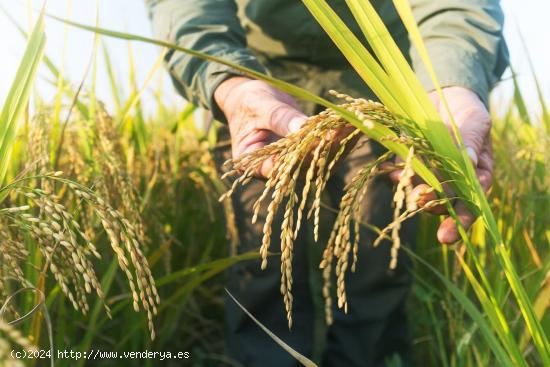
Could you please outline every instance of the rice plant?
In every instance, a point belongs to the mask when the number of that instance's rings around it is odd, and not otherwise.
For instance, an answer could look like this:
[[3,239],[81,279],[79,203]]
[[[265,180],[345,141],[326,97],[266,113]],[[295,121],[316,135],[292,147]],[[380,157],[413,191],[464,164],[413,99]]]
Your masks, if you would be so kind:
[[[350,8],[374,52],[373,56],[346,26],[326,2],[311,0],[304,3],[359,74],[399,122],[399,133],[403,132],[417,139],[424,139],[430,148],[430,155],[436,157],[430,162],[424,157],[408,157],[409,148],[398,140],[394,131],[375,121],[365,125],[354,113],[294,86],[219,59],[161,41],[86,26],[78,25],[82,28],[112,36],[157,44],[209,60],[226,64],[252,77],[264,80],[284,91],[328,107],[369,137],[378,141],[410,164],[413,170],[432,187],[441,199],[446,198],[443,186],[432,171],[437,171],[452,188],[457,198],[466,204],[469,210],[481,218],[488,241],[496,256],[498,266],[504,274],[522,318],[532,337],[532,342],[542,364],[550,363],[549,344],[544,330],[509,255],[507,247],[490,206],[476,176],[460,137],[455,128],[454,139],[458,142],[457,146],[407,63],[372,6],[354,1],[349,1]],[[447,204],[447,208],[455,220],[472,262],[467,264],[459,252],[457,258],[470,283],[488,320],[480,328],[485,340],[490,346],[500,365],[526,365],[526,361],[515,339],[510,333],[510,326],[502,310],[502,296],[496,293],[469,237],[458,221],[451,205]],[[434,85],[438,85],[421,38],[407,3],[403,1],[396,1],[395,5],[409,31],[414,44],[418,48],[434,79]],[[288,173],[277,182],[270,181],[269,185],[275,188],[274,205],[280,205],[281,196],[277,189],[291,183],[300,173]],[[285,270],[283,274],[282,294],[286,294],[286,307],[289,314],[291,298],[287,293],[289,283],[285,283],[290,277]],[[480,312],[467,302],[469,316],[483,322]],[[286,204],[293,205],[297,195],[291,194]],[[245,176],[251,174],[255,167],[244,167]],[[283,258],[286,248],[290,252],[289,242],[284,240]],[[289,209],[286,223],[290,222]],[[290,231],[285,235],[291,238]],[[279,146],[285,143],[274,143]],[[340,304],[346,305],[341,299]]]
[[[151,337],[154,338],[153,316],[160,301],[148,264],[142,252],[138,236],[138,228],[92,190],[76,182],[64,179],[62,171],[52,171],[48,164],[49,147],[44,131],[46,124],[39,113],[37,120],[32,123],[38,131],[33,133],[28,165],[24,171],[0,189],[5,206],[1,211],[5,262],[10,264],[1,280],[2,298],[8,297],[10,288],[6,283],[7,279],[14,278],[24,286],[25,280],[20,264],[28,262],[29,252],[20,244],[23,238],[32,238],[36,246],[37,256],[35,266],[49,269],[65,295],[76,309],[86,314],[89,310],[87,295],[94,291],[101,300],[105,298],[91,259],[102,257],[90,238],[90,232],[83,229],[79,220],[82,216],[70,212],[64,202],[77,202],[84,208],[90,208],[91,214],[96,215],[108,237],[121,269],[125,272],[133,297],[133,305],[136,312],[142,307],[147,313]],[[41,15],[30,38],[27,50],[2,114],[3,130],[1,172],[2,182],[7,171],[22,110],[26,104],[33,77],[41,58],[45,40],[43,32],[43,18]],[[42,272],[37,287],[42,292],[44,272]],[[107,314],[109,309],[105,303]]]
[[[525,366],[550,364],[548,336],[549,258],[548,130],[527,123],[519,90],[505,117],[495,116],[496,178],[487,200],[458,135],[450,134],[369,2],[347,1],[373,51],[369,51],[348,29],[324,0],[304,0],[307,7],[381,102],[334,93],[342,101],[336,104],[268,76],[162,41],[65,21],[71,25],[107,36],[149,43],[228,65],[245,74],[268,82],[282,90],[328,108],[309,119],[299,132],[230,163],[233,187],[227,187],[219,180],[211,157],[216,140],[191,124],[192,106],[181,113],[165,112],[146,122],[139,105],[142,89],[133,84],[128,100],[118,94],[114,73],[110,73],[117,109],[109,114],[93,91],[80,97],[69,85],[57,91],[75,104],[43,109],[25,129],[26,142],[15,144],[15,130],[5,129],[11,138],[2,142],[2,156],[15,149],[9,165],[2,159],[8,182],[1,191],[3,200],[1,234],[10,251],[2,251],[2,300],[15,292],[14,284],[31,285],[46,295],[44,302],[54,321],[84,351],[93,345],[117,349],[137,345],[142,348],[195,347],[206,358],[223,353],[221,327],[208,319],[206,309],[220,313],[219,280],[210,288],[201,285],[236,262],[258,257],[258,253],[224,259],[225,233],[233,233],[230,207],[225,199],[236,187],[252,180],[261,161],[268,156],[279,156],[256,206],[257,212],[266,203],[268,210],[259,257],[264,268],[269,260],[272,215],[280,208],[285,212],[281,235],[281,291],[288,320],[292,325],[292,249],[303,218],[308,218],[317,234],[322,191],[334,168],[362,135],[387,147],[387,152],[361,170],[347,187],[319,267],[324,279],[323,291],[327,323],[331,323],[332,288],[336,289],[337,303],[345,312],[348,302],[343,274],[354,269],[360,246],[358,208],[373,178],[397,169],[404,170],[394,194],[394,221],[378,231],[380,240],[388,238],[392,242],[390,269],[395,267],[398,251],[406,251],[417,264],[411,311],[418,360],[426,366]],[[399,231],[402,221],[433,206],[446,207],[456,220],[450,200],[462,200],[479,217],[470,234],[459,226],[462,242],[451,247],[439,247],[432,235],[439,218],[422,216],[421,245],[416,254],[401,246]],[[406,1],[394,1],[414,43],[430,64]],[[23,330],[34,345],[50,345],[41,338],[43,319],[36,314]],[[418,203],[417,199],[427,193],[412,190],[411,177],[414,172],[430,185],[438,198]],[[34,294],[6,307],[6,313],[15,319],[41,299]],[[3,335],[0,359],[6,343],[29,344],[9,327],[0,325]],[[30,38],[35,52],[26,59],[38,64],[40,45],[34,32]],[[152,323],[160,330],[154,342],[143,336]],[[548,126],[546,107],[541,93],[541,120]],[[123,312],[130,307],[145,309],[145,315]],[[71,118],[62,122],[58,111],[71,111]],[[443,183],[453,188],[454,197],[447,197]],[[183,319],[190,327],[179,329],[175,326]],[[337,146],[333,142],[336,135],[345,136]],[[63,345],[62,337],[56,336],[55,345]],[[122,333],[121,326],[133,325]],[[68,310],[66,303],[79,311]]]
[[[371,5],[350,1],[350,7],[375,53],[376,59],[349,30],[333,10],[323,1],[304,1],[306,5],[359,74],[400,123],[400,130],[409,134],[414,138],[423,139],[428,143],[438,165],[428,168],[425,163],[429,164],[424,157],[409,158],[411,168],[433,188],[440,198],[446,197],[443,187],[432,171],[437,170],[453,189],[458,199],[463,201],[474,214],[479,215],[484,226],[489,245],[496,255],[496,267],[502,270],[517,305],[517,309],[526,325],[539,360],[543,365],[549,362],[547,335],[534,311],[532,304],[512,262],[500,230],[459,136],[455,133],[456,145],[413,73],[396,46]],[[473,289],[487,319],[459,292],[454,293],[469,315],[480,323],[480,332],[500,365],[527,365],[526,361],[517,342],[510,332],[510,326],[502,308],[502,294],[495,294],[495,288],[489,280],[485,270],[468,235],[457,221],[460,233],[472,262],[467,262],[457,252],[457,258]],[[231,66],[247,75],[267,81],[284,91],[328,107],[369,137],[378,141],[407,162],[409,148],[398,140],[394,131],[379,123],[373,122],[367,126],[351,112],[294,86],[198,52],[164,42],[97,28],[78,25],[82,28],[112,36],[153,43]],[[406,2],[395,1],[395,5],[430,70],[429,60],[418,31]],[[295,178],[285,175],[279,186],[284,186]],[[450,213],[456,219],[453,208],[447,204]],[[285,294],[289,284],[283,283],[282,290]],[[296,199],[295,195],[290,195],[291,206]],[[287,295],[287,313],[291,298]],[[277,183],[269,183],[277,189]],[[282,279],[289,279],[286,273]]]
[[[16,82],[3,111],[2,128],[9,130],[2,144],[5,157],[11,153],[11,159],[1,160],[6,179],[0,190],[2,196],[0,274],[1,361],[18,365],[29,361],[12,361],[7,347],[32,349],[31,344],[52,351],[67,348],[84,352],[92,346],[113,350],[141,343],[144,350],[154,339],[159,351],[168,346],[189,351],[192,340],[184,336],[209,323],[196,303],[211,304],[210,309],[220,309],[219,297],[201,285],[233,264],[252,258],[250,254],[225,259],[226,237],[234,238],[235,230],[230,219],[232,214],[230,206],[219,204],[216,200],[225,189],[217,177],[210,148],[215,137],[192,128],[194,107],[190,106],[182,114],[167,109],[138,136],[134,124],[145,123],[139,102],[140,91],[130,89],[130,97],[121,100],[125,108],[112,115],[88,87],[74,86],[60,74],[54,64],[45,55],[52,76],[63,80],[56,92],[55,104],[37,103],[33,118],[22,119],[32,84],[32,77],[43,55],[43,21],[41,17],[33,34],[29,35],[29,47]],[[205,345],[194,352],[206,354],[220,350],[222,329],[217,327],[204,337]],[[52,352],[54,365],[82,365],[85,361],[57,360]],[[106,329],[110,335],[120,334],[116,339],[103,339]],[[175,329],[179,319],[189,327]],[[145,150],[139,151],[139,141],[146,142]],[[171,312],[175,304],[180,304],[177,312]],[[132,308],[139,313],[124,312]],[[160,307],[161,293],[165,303]],[[192,293],[202,288],[200,295]]]
[[32,344],[14,327],[4,321],[0,321],[0,332],[2,335],[2,339],[0,339],[0,362],[3,366],[10,367],[20,367],[25,365],[22,362],[13,356],[11,352],[14,350],[14,346],[18,347],[30,352],[37,351],[37,348]]

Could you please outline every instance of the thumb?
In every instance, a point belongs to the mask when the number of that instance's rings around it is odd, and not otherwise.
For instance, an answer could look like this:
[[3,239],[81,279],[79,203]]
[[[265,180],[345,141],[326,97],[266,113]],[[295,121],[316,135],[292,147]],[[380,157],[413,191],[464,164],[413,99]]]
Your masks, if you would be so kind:
[[[450,87],[443,90],[451,113],[457,126],[468,155],[469,155],[474,165],[477,166],[485,142],[490,134],[491,126],[491,117],[486,107],[476,93],[468,89],[460,87]],[[449,116],[446,112],[441,114],[448,127],[451,125]]]
[[270,109],[270,113],[267,114],[267,118],[263,119],[259,127],[265,129],[269,130],[282,137],[298,131],[308,117],[298,110],[288,104],[282,103],[278,103]]
[[466,152],[472,161],[474,167],[477,167],[484,143],[488,136],[491,124],[489,116],[485,118],[471,119],[467,122],[462,124],[459,129],[466,151]]
[[478,154],[475,150],[475,149],[471,147],[466,145],[466,151],[468,155],[472,161],[474,167],[477,167],[478,162],[479,158],[478,159]]

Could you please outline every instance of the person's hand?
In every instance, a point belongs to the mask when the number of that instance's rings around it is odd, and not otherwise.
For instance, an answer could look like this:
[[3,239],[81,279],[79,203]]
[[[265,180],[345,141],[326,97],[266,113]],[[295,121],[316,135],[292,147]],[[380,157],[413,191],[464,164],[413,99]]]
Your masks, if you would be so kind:
[[[232,153],[234,159],[246,153],[251,152],[283,137],[290,133],[298,131],[301,125],[307,120],[307,116],[299,111],[296,101],[290,96],[262,81],[241,77],[232,77],[221,83],[213,94],[216,103],[227,119],[231,137]],[[264,161],[258,172],[259,176],[267,177],[273,168],[274,162],[274,157]]]
[[[471,90],[461,87],[448,87],[443,89],[443,93],[448,103],[450,111],[461,135],[465,146],[474,166],[481,185],[486,192],[492,183],[493,159],[490,131],[492,124],[489,112],[478,96]],[[440,243],[449,244],[456,242],[460,238],[454,219],[448,216],[441,224],[436,235]],[[469,228],[476,219],[462,202],[457,202],[454,207],[458,218],[465,229]],[[450,119],[443,103],[436,92],[431,92],[430,97],[447,126],[451,129]],[[422,196],[420,201],[424,203],[430,200],[436,199],[435,193],[431,192]],[[418,193],[425,192],[429,187],[425,184],[420,184],[415,187],[414,191]],[[395,181],[399,179],[400,171],[395,171],[389,176]],[[441,207],[435,207],[434,212],[442,215]]]

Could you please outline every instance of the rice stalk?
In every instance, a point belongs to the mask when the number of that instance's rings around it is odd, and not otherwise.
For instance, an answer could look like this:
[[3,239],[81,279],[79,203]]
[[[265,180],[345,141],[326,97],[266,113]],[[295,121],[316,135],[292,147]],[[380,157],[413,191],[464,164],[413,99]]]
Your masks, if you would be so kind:
[[129,220],[133,223],[140,242],[145,243],[145,235],[141,218],[137,205],[138,199],[131,176],[127,173],[123,163],[126,161],[123,148],[120,143],[121,140],[117,131],[113,120],[107,112],[103,104],[99,102],[97,106],[97,116],[94,126],[99,149],[94,150],[94,157],[98,165],[101,165],[101,179],[99,183],[100,188],[103,197],[109,198],[110,202],[115,204],[124,215]]
[[[118,211],[113,208],[93,191],[78,183],[61,178],[62,172],[48,172],[37,175],[19,178],[3,189],[11,192],[12,200],[16,197],[24,199],[25,205],[0,209],[0,215],[9,225],[0,233],[7,237],[3,244],[10,246],[7,259],[10,263],[9,269],[16,278],[23,274],[15,261],[26,262],[29,255],[16,241],[10,239],[12,232],[27,233],[35,242],[54,278],[75,309],[87,314],[89,310],[88,295],[94,291],[103,304],[107,314],[110,315],[110,309],[106,302],[100,283],[94,270],[93,258],[101,258],[105,249],[98,249],[84,231],[78,220],[61,201],[62,198],[52,192],[28,186],[29,182],[35,179],[50,181],[52,188],[54,183],[62,184],[68,195],[93,211],[101,223],[121,268],[126,275],[133,299],[133,304],[136,311],[143,307],[147,315],[152,338],[154,338],[153,318],[160,300],[146,259],[142,252],[135,226]],[[6,278],[1,278],[0,283],[4,282]]]

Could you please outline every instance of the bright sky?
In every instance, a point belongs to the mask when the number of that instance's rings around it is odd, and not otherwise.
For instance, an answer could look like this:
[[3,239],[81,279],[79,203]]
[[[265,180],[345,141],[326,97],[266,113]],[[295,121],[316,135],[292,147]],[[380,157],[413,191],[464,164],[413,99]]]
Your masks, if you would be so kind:
[[[545,92],[546,96],[550,95],[550,49],[548,45],[548,32],[541,31],[548,20],[547,16],[550,12],[550,1],[530,0],[503,0],[502,4],[507,18],[505,31],[511,54],[512,63],[519,76],[520,84],[532,110],[536,110],[536,93],[531,78],[527,59],[518,34],[518,28],[522,32],[533,61],[536,72]],[[64,26],[52,20],[47,20],[46,26],[47,42],[46,53],[59,66],[63,65],[65,75],[76,84],[81,80],[92,51],[92,34],[71,28],[68,33],[68,47],[64,51]],[[98,0],[100,12],[100,23],[102,27],[150,36],[150,26],[143,0]],[[4,51],[0,58],[0,102],[4,99],[20,60],[25,44],[24,40],[6,17],[0,11],[0,33]],[[92,25],[95,21],[95,1],[86,0],[48,0],[47,12]],[[128,45],[126,41],[104,39],[120,82],[126,87],[128,74]],[[132,43],[137,69],[137,77],[139,85],[145,80],[149,71],[158,57],[158,51],[154,46],[138,43]],[[0,5],[28,29],[28,12],[29,4],[38,9],[43,2],[36,0],[0,0]],[[108,103],[111,99],[110,86],[101,62],[98,72],[97,91],[98,97]],[[505,81],[498,87],[493,96],[495,102],[508,98],[511,93],[511,81]],[[182,103],[173,91],[166,77],[164,81],[165,96],[175,103]],[[47,101],[51,96],[48,83],[43,80],[38,84],[38,91]],[[46,69],[42,69],[40,76],[44,79],[51,79]],[[151,86],[156,88],[157,82]]]

